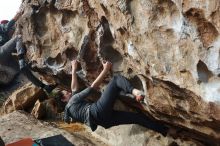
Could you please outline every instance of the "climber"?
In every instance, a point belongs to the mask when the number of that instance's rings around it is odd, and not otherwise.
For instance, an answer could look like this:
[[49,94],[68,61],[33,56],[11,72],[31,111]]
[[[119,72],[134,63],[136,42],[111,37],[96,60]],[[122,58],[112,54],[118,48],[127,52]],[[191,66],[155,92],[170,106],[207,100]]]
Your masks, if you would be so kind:
[[[54,89],[56,85],[46,85],[43,83],[32,74],[29,67],[25,61],[24,57],[26,52],[22,42],[22,37],[21,35],[17,35],[12,38],[13,37],[11,37],[15,29],[14,24],[15,26],[15,23],[22,14],[22,10],[18,12],[13,19],[9,21],[5,20],[1,21],[0,28],[0,65],[3,66],[10,67],[17,72],[19,72],[19,66],[20,68],[21,72],[35,85],[42,88],[48,93],[49,93]],[[15,52],[17,53],[19,61],[18,63],[15,61],[12,55],[12,53],[16,53]]]
[[99,100],[93,103],[87,101],[85,98],[89,96],[93,90],[97,89],[102,82],[104,78],[111,68],[112,64],[109,62],[103,62],[103,70],[91,85],[91,86],[79,92],[79,85],[77,79],[77,73],[76,75],[78,61],[74,60],[72,62],[72,79],[71,86],[72,94],[68,92],[63,92],[62,100],[68,102],[65,108],[64,117],[64,121],[68,123],[73,119],[80,122],[84,123],[92,129],[92,131],[96,131],[97,125],[103,126],[105,128],[109,128],[113,126],[124,124],[138,124],[156,131],[166,136],[168,131],[168,127],[162,125],[155,121],[153,121],[141,113],[137,113],[121,111],[113,110],[113,106],[117,98],[120,91],[122,90],[125,92],[133,94],[136,98],[137,101],[143,100],[144,96],[140,90],[133,88],[129,81],[125,77],[118,75],[113,77],[99,99]]

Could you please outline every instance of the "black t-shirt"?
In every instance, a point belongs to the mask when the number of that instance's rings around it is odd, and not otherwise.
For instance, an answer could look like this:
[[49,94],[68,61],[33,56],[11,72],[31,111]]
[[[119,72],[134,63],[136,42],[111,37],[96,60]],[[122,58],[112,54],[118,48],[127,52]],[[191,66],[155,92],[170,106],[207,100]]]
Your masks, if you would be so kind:
[[82,123],[84,123],[92,129],[93,132],[97,127],[98,126],[94,124],[92,120],[91,122],[90,107],[92,103],[85,100],[86,97],[90,95],[93,89],[90,87],[89,87],[78,93],[73,94],[71,98],[66,106],[66,109],[70,115],[73,119]]
[[88,115],[87,111],[91,104],[92,103],[90,103],[84,99],[86,98],[84,97],[85,93],[83,92],[84,90],[82,92],[75,94],[73,94],[69,102],[73,102],[72,103],[69,109],[69,112],[72,118],[82,123],[85,123],[88,119]]

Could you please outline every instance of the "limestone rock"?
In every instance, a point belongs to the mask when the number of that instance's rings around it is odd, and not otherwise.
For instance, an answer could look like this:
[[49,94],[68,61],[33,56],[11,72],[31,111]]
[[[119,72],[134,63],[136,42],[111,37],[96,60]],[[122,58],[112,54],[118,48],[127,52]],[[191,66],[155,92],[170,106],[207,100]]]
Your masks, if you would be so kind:
[[77,146],[89,145],[94,146],[96,145],[101,146],[105,146],[105,143],[104,143],[88,134],[89,133],[85,130],[84,132],[80,131],[76,131],[72,134],[68,133],[67,131],[56,128],[50,124],[48,123],[37,120],[28,114],[20,111],[16,111],[14,112],[0,117],[0,128],[1,126],[0,134],[2,138],[6,144],[14,142],[19,140],[23,138],[31,137],[33,139],[39,139],[48,137],[61,134],[62,135],[72,143]]
[[[97,76],[102,69],[101,60],[110,60],[113,64],[113,72],[122,74],[130,78],[140,74],[143,76],[147,86],[137,84],[137,87],[145,91],[149,90],[147,100],[148,104],[136,105],[144,112],[161,121],[169,125],[180,128],[186,131],[186,136],[191,137],[195,139],[212,145],[220,143],[219,119],[220,99],[219,60],[220,42],[220,37],[219,33],[220,27],[219,19],[220,13],[220,0],[203,0],[199,1],[187,0],[122,0],[112,1],[102,0],[98,1],[94,0],[64,0],[50,1],[24,0],[25,11],[22,17],[17,22],[22,34],[24,43],[28,49],[28,59],[33,62],[33,66],[46,77],[53,77],[62,87],[66,87],[70,85],[71,66],[70,61],[76,58],[85,35],[89,34],[91,38],[89,42],[89,46],[81,63],[81,67],[86,74],[82,77],[82,82],[86,85],[90,84]],[[129,40],[135,48],[135,54],[138,54],[138,58],[134,57],[128,51],[128,44]],[[134,84],[141,82],[138,78],[131,83]]]
[[0,65],[0,75],[1,73],[0,78],[0,83],[1,87],[3,85],[8,85],[14,78],[17,73],[17,71],[7,66]]
[[45,95],[44,91],[41,89],[29,83],[14,92],[13,93],[5,102],[3,106],[5,113],[9,113],[15,110],[28,110],[28,108],[31,108],[34,104],[40,97],[44,97]]
[[44,118],[45,119],[52,119],[56,118],[56,115],[60,112],[59,108],[60,108],[55,99],[51,98],[46,100],[45,100],[41,102],[38,99],[36,102],[31,112],[31,113],[35,118],[40,119]]
[[131,145],[140,146],[147,145],[152,146],[150,145],[168,146],[173,144],[177,145],[186,146],[190,145],[193,146],[202,145],[201,143],[193,141],[189,139],[185,139],[185,141],[181,141],[181,139],[174,139],[171,137],[164,137],[161,135],[145,128],[137,125],[131,124],[132,125],[128,125],[116,126],[106,130],[99,126],[95,134],[96,136],[105,142],[111,145],[119,146],[122,145]]

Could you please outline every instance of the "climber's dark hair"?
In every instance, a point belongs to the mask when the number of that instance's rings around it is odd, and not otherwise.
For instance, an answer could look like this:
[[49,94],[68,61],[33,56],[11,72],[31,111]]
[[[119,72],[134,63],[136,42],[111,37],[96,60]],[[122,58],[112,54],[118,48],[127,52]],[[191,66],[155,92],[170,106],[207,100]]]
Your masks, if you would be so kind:
[[61,110],[64,110],[66,104],[67,103],[62,101],[62,96],[63,98],[64,94],[61,90],[57,90],[53,92],[51,96],[50,94],[50,97],[55,99],[57,106],[61,108]]

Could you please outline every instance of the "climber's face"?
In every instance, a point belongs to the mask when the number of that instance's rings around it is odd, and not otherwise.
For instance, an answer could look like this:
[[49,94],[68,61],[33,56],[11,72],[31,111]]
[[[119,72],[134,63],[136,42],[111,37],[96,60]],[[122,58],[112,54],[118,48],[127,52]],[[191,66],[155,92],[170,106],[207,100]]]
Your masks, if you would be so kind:
[[64,90],[62,91],[63,97],[60,99],[64,102],[68,102],[71,96],[71,92],[69,92]]

